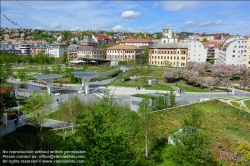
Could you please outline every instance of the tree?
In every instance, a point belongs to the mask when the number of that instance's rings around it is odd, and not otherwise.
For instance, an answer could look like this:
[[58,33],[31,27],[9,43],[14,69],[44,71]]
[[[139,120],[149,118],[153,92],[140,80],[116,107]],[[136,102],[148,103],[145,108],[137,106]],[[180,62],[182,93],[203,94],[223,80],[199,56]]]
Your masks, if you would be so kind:
[[202,119],[202,115],[201,111],[196,110],[192,110],[191,115],[186,117],[183,122],[182,129],[177,132],[176,132],[171,135],[171,139],[173,139],[173,145],[168,145],[164,151],[164,165],[169,165],[178,166],[182,165],[189,166],[199,166],[201,165],[206,166],[210,166],[217,165],[217,163],[215,162],[213,154],[209,148],[209,146],[210,142],[209,137],[205,132],[205,131],[201,129]]
[[144,65],[148,64],[149,56],[149,54],[148,49],[144,49],[143,48],[142,53],[140,57],[140,62],[143,66]]
[[27,73],[26,69],[19,69],[17,72],[17,79],[18,77],[21,81],[25,81],[27,76],[27,75],[26,71]]
[[152,107],[150,103],[150,99],[147,97],[145,98],[143,98],[139,105],[138,112],[139,113],[141,118],[140,119],[142,130],[143,136],[145,136],[145,156],[146,158],[150,157],[150,148],[152,147],[157,135],[156,131],[154,130],[154,126],[158,125],[157,124],[157,122],[155,114],[151,113],[152,109]]
[[172,107],[176,106],[176,102],[175,97],[176,97],[173,91],[170,91],[169,98],[170,103],[170,107]]
[[68,60],[68,56],[67,52],[64,52],[61,58],[62,58],[62,62],[63,64],[67,62]]
[[29,114],[31,118],[29,120],[34,124],[40,128],[40,130],[41,130],[43,122],[44,122],[44,118],[51,112],[52,108],[52,95],[51,97],[48,93],[40,94],[36,93],[32,93],[26,101],[24,107],[25,112]]
[[[110,93],[105,93],[104,98],[100,102],[90,103],[86,103],[82,109],[80,117],[78,121],[79,126],[76,132],[75,136],[76,140],[72,138],[70,146],[75,150],[86,150],[85,161],[85,165],[91,165],[89,166],[100,165],[135,165],[136,158],[133,149],[134,137],[138,132],[138,130],[134,130],[134,126],[130,122],[128,119],[135,119],[137,121],[139,116],[135,113],[130,111],[126,108],[119,106],[109,94]],[[131,118],[127,117],[132,116]]]
[[204,38],[202,42],[208,42],[207,38]]

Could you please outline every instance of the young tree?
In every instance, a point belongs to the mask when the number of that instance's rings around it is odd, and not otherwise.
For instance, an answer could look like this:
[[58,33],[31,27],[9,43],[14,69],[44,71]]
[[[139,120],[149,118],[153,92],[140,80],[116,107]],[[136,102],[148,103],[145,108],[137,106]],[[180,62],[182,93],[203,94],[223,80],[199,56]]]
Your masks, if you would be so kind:
[[169,95],[170,107],[172,107],[176,106],[176,102],[175,97],[176,97],[173,91],[170,91]]
[[199,166],[201,165],[206,166],[210,166],[217,165],[217,164],[214,159],[214,157],[209,147],[210,142],[209,141],[209,137],[205,132],[205,131],[201,129],[202,119],[202,115],[201,111],[196,110],[192,110],[191,115],[187,117],[184,119],[182,129],[177,132],[173,134],[172,133],[171,139],[173,139],[173,145],[168,145],[165,150],[163,159],[165,160],[163,165],[174,165],[172,166],[186,165]]

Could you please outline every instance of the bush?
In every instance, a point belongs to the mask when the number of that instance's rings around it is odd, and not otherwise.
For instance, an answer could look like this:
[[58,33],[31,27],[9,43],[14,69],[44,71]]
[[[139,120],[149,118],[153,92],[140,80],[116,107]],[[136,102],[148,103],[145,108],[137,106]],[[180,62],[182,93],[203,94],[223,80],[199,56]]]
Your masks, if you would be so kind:
[[123,81],[129,81],[131,79],[129,77],[125,77],[124,79],[123,77]]
[[108,77],[113,77],[111,78],[118,76],[118,75],[120,72],[121,71],[117,71],[115,72],[114,72],[110,74],[108,74]]

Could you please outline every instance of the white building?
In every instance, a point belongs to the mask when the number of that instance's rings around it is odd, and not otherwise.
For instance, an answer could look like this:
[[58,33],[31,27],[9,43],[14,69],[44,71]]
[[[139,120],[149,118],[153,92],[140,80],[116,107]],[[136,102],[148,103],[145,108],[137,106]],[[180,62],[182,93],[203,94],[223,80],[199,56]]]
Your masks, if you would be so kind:
[[133,45],[137,47],[148,47],[153,45],[155,43],[151,40],[147,39],[124,39],[126,40],[122,40],[119,44],[120,45]]
[[188,43],[188,62],[206,62],[207,56],[207,49],[203,46],[202,42],[196,41],[198,40],[194,37],[190,37]]
[[47,52],[46,54],[50,57],[58,58],[62,56],[65,51],[66,53],[67,49],[67,45],[61,44],[52,44],[47,48]]
[[15,45],[10,42],[0,42],[0,50],[15,50]]
[[226,64],[228,64],[240,66],[244,66],[246,65],[246,61],[247,49],[248,40],[242,37],[234,37],[236,38],[231,38],[225,41],[225,42],[221,48],[220,51],[219,57],[217,63]]
[[162,36],[163,36],[161,40],[162,43],[174,43],[178,42],[178,39],[174,37],[173,36],[173,31],[170,27],[169,29],[163,29],[163,31]]
[[31,44],[21,44],[18,49],[19,50],[20,50],[22,55],[30,55],[30,50],[32,46]]

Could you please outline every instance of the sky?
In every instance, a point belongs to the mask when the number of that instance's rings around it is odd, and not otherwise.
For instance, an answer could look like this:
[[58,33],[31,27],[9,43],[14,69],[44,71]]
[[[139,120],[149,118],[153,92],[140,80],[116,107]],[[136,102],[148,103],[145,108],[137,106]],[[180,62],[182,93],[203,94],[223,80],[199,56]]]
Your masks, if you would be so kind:
[[[68,0],[60,1],[45,1],[1,0],[1,13],[6,15],[11,20],[24,28],[33,29],[58,30],[73,30],[77,31],[88,30],[99,30],[123,32],[123,31],[132,32],[150,32],[148,33],[160,32],[164,29],[168,28],[172,28],[174,32],[208,33],[225,33],[245,35],[250,34],[250,1],[187,1],[166,1],[128,1],[130,0],[122,1],[100,1],[66,1]],[[1,15],[1,27],[19,28]]]

